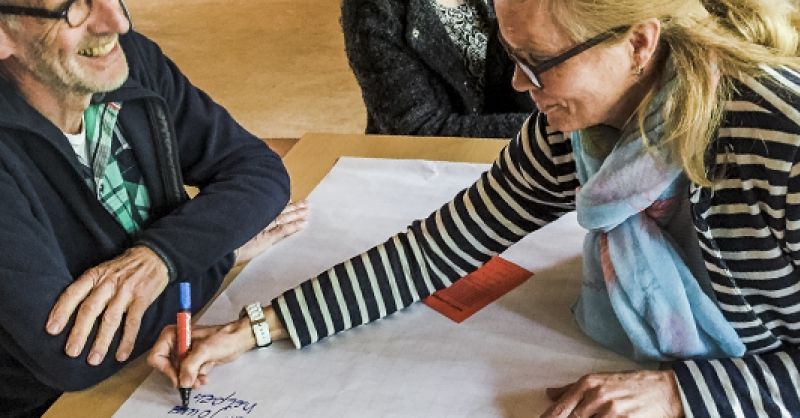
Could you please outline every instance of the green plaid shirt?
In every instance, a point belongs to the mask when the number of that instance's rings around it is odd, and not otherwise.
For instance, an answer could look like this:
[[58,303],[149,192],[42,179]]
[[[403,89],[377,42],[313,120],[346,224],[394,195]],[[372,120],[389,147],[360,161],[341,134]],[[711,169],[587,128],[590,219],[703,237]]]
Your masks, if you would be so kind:
[[84,114],[84,123],[86,128],[87,150],[89,167],[84,166],[83,174],[90,188],[94,190],[99,201],[112,216],[116,219],[129,235],[136,233],[148,218],[150,210],[150,198],[133,151],[125,140],[116,122],[122,103],[111,102],[102,104],[91,104]]

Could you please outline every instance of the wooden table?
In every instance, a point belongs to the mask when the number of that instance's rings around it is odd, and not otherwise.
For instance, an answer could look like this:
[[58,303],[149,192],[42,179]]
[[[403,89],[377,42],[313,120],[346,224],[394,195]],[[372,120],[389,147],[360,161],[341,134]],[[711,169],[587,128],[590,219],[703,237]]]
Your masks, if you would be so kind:
[[[289,151],[284,160],[292,180],[292,200],[301,199],[308,195],[333,166],[338,158],[342,156],[407,159],[419,159],[464,162],[487,163],[493,161],[507,141],[482,139],[376,136],[352,134],[313,134],[304,135]],[[114,376],[87,390],[65,394],[43,416],[49,418],[86,417],[89,410],[93,418],[111,417],[147,376],[151,370],[147,365],[144,357],[140,357]],[[231,271],[226,279],[226,284],[240,271],[241,266]]]
[[154,0],[136,0],[127,2],[137,30],[154,40],[194,84],[206,92],[225,108],[249,131],[261,137],[299,137],[312,129],[330,132],[363,132],[367,118],[361,92],[346,57],[340,19],[340,1],[298,0],[186,0],[176,1]]

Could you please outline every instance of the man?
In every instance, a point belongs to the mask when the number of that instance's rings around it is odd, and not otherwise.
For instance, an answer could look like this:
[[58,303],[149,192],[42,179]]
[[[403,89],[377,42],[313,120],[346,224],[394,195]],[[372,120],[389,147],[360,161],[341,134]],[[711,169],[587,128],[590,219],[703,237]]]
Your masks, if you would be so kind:
[[[234,250],[267,226],[288,201],[288,177],[280,160],[268,147],[237,124],[227,112],[191,84],[153,42],[131,30],[131,22],[122,0],[0,0],[0,197],[0,410],[3,416],[39,416],[61,392],[86,388],[117,372],[128,360],[148,350],[164,325],[173,322],[178,303],[177,281],[191,281],[195,308],[200,308],[213,296],[234,261]],[[201,193],[189,201],[183,184],[197,185]]]

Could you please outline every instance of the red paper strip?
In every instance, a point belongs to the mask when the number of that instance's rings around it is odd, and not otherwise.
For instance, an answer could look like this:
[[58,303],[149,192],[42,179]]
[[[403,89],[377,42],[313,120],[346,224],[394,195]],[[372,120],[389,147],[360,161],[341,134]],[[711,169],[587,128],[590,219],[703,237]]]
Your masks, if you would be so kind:
[[461,279],[448,288],[439,291],[424,299],[424,303],[445,316],[458,323],[463,321],[486,306],[512,290],[530,278],[534,274],[501,257],[494,257],[477,270]]

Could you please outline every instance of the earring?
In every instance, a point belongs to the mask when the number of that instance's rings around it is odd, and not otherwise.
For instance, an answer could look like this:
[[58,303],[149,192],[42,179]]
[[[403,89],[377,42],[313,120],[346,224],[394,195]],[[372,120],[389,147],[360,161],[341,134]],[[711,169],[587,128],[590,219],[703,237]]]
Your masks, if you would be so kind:
[[633,74],[637,76],[639,76],[643,73],[644,67],[643,65],[637,65],[633,71]]

